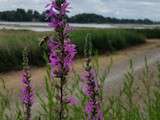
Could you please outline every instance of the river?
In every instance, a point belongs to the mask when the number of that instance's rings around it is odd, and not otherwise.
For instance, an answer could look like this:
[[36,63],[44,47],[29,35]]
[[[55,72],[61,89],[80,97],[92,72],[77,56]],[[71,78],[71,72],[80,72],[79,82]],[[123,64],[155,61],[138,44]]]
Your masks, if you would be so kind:
[[[48,24],[47,23],[33,22],[0,22],[0,29],[7,29],[22,30],[29,30],[42,32],[47,31],[52,31],[53,29],[48,27]],[[149,29],[160,28],[160,24],[153,25],[137,24],[85,24],[71,23],[70,25],[74,27],[80,27],[95,28],[122,28],[137,29]]]

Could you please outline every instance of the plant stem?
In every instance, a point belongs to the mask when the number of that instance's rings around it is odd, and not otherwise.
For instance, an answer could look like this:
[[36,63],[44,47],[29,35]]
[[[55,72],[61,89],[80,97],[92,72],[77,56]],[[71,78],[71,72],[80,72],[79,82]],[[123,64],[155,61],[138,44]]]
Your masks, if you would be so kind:
[[63,120],[64,116],[64,101],[63,103],[64,99],[63,101],[64,94],[64,90],[63,89],[65,81],[65,75],[64,60],[65,56],[64,47],[64,35],[63,37],[64,27],[61,31],[60,29],[59,35],[61,44],[61,54],[62,52],[61,57],[61,61],[62,71],[61,75],[62,73],[60,80],[60,112],[59,116],[60,120]]
[[62,77],[60,83],[61,84],[60,87],[60,108],[59,119],[62,120],[64,117],[64,104],[63,99],[64,95],[63,91],[64,87],[64,83],[63,83],[65,79],[65,77]]
[[26,116],[25,120],[31,120],[31,106],[30,105],[26,105]]

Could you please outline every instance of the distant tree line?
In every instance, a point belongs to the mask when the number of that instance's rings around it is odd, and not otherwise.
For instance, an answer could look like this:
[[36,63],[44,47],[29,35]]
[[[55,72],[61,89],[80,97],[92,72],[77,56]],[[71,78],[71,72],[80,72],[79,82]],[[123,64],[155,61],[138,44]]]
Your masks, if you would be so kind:
[[81,23],[122,23],[120,24],[127,23],[137,23],[142,24],[140,23],[147,24],[153,24],[154,22],[148,19],[142,19],[144,20],[140,19],[120,19],[108,17],[105,17],[100,15],[94,14],[89,14],[84,13],[80,14],[73,16],[69,18],[69,21],[73,23],[78,23],[76,22]]
[[3,21],[21,21],[19,22],[25,21],[29,21],[27,22],[32,21],[36,21],[34,22],[40,21],[44,21],[45,19],[45,14],[43,13],[39,13],[38,11],[34,10],[29,10],[27,11],[23,9],[18,8],[18,9],[10,11],[4,11],[0,12],[0,20]]
[[[79,14],[71,17],[66,17],[67,20],[72,23],[132,23],[147,24],[151,24],[156,23],[148,19],[120,19],[108,17],[105,17],[101,15],[93,14],[81,13],[83,14]],[[0,21],[18,21],[23,22],[21,21],[30,22],[44,22],[46,21],[45,12],[41,13],[37,12],[39,11],[33,10],[27,10],[27,11],[23,9],[18,8],[18,9],[10,11],[4,11],[0,12]]]

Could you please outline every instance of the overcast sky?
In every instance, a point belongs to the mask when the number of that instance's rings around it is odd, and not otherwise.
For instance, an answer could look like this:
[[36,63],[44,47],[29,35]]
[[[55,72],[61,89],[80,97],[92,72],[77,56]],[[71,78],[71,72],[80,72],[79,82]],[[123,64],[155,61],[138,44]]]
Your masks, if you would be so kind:
[[[121,18],[133,18],[137,19],[139,18],[143,19],[144,18],[148,18],[152,20],[160,21],[160,0],[70,0],[72,9],[70,14],[68,15],[74,15],[80,13],[95,13],[100,14],[104,16],[107,16]],[[44,10],[44,6],[51,0],[0,0],[0,11],[8,10],[12,10],[17,8],[34,9],[39,11],[43,11]]]

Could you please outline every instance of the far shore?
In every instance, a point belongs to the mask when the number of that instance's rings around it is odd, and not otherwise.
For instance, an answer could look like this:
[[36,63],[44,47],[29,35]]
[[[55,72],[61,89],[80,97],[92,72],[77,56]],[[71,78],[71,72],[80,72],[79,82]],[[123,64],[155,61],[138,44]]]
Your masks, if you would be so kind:
[[[69,24],[73,27],[84,28],[99,28],[103,29],[105,28],[107,29],[114,28],[133,29],[151,29],[160,28],[160,24],[112,24],[114,23],[110,24],[111,23],[107,24],[108,23],[104,24],[90,23],[71,23]],[[12,22],[0,21],[0,29],[5,29],[22,30],[29,30],[42,32],[47,31],[51,31],[54,29],[49,28],[47,23],[43,22]]]

